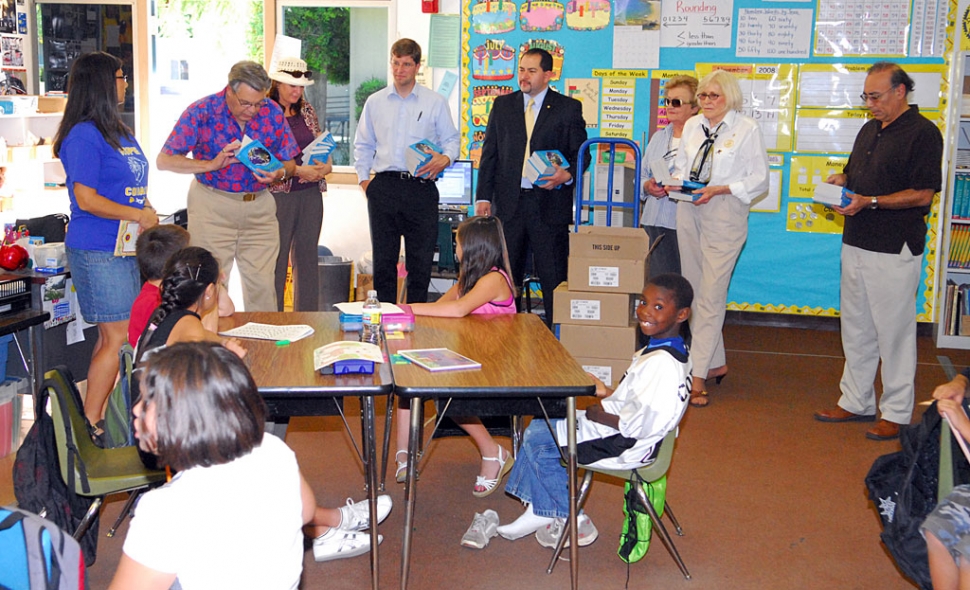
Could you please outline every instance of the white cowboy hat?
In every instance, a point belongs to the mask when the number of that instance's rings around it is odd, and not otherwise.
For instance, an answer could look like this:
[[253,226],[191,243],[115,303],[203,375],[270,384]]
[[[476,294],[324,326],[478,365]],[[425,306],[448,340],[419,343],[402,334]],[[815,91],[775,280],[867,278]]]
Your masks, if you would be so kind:
[[314,81],[310,79],[313,73],[307,69],[307,65],[304,60],[297,58],[282,58],[276,63],[274,68],[269,74],[270,78],[278,82],[296,86],[309,86],[314,84]]

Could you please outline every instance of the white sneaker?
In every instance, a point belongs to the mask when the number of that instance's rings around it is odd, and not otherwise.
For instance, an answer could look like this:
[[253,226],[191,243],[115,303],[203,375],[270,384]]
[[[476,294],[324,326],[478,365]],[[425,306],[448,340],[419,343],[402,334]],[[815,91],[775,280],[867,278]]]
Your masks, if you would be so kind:
[[[555,548],[564,530],[566,519],[560,518],[556,518],[554,522],[536,531],[536,538],[540,545],[544,547],[556,549]],[[598,537],[598,531],[588,516],[584,513],[579,515],[578,520],[578,546],[583,547],[593,543]],[[564,544],[564,548],[570,547],[570,538]]]
[[482,549],[488,545],[490,539],[496,536],[499,522],[499,518],[495,510],[487,509],[482,514],[476,513],[469,528],[461,539],[461,545],[469,548]]
[[[332,527],[328,532],[314,539],[313,544],[314,559],[318,562],[323,562],[352,557],[370,552],[371,535],[367,533],[345,531]],[[383,537],[379,534],[378,543],[382,543]]]
[[530,534],[534,533],[538,530],[552,523],[555,519],[551,517],[544,517],[538,516],[533,512],[532,505],[528,504],[525,512],[517,519],[513,522],[507,525],[500,526],[496,529],[499,535],[509,540],[515,540]]
[[[370,528],[369,517],[369,503],[366,499],[355,503],[351,498],[347,498],[346,505],[339,508],[342,520],[338,528],[343,531],[355,532],[356,531],[362,531]],[[392,499],[389,495],[381,495],[377,497],[377,509],[378,523],[383,522],[390,512],[393,504]]]

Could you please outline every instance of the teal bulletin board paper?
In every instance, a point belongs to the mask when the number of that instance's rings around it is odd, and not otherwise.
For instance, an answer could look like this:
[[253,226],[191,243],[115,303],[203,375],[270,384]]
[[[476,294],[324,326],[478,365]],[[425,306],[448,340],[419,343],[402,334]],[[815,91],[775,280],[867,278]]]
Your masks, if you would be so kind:
[[[528,42],[542,42],[553,52],[555,75],[550,85],[558,91],[567,94],[566,79],[582,80],[591,91],[610,77],[635,78],[633,140],[652,136],[663,113],[659,110],[656,71],[699,70],[710,64],[736,64],[742,68],[793,64],[798,71],[804,64],[867,67],[876,61],[890,60],[906,66],[936,66],[946,73],[949,63],[942,57],[920,57],[879,55],[833,56],[815,54],[818,11],[832,1],[775,3],[758,0],[736,0],[732,2],[685,0],[682,5],[718,7],[717,19],[708,19],[718,44],[728,37],[729,46],[704,46],[706,39],[685,38],[682,46],[671,46],[662,40],[678,33],[662,21],[658,69],[624,70],[613,65],[613,48],[616,5],[605,27],[598,22],[585,29],[569,24],[577,4],[569,2],[512,2],[493,0],[487,4],[473,0],[462,2],[461,128],[463,156],[478,158],[491,104],[496,95],[518,91],[516,72],[520,48]],[[792,141],[768,153],[782,156],[781,201],[777,212],[752,212],[749,217],[747,242],[739,258],[728,292],[728,308],[739,310],[838,316],[841,235],[787,231],[786,214],[792,201],[789,195],[791,157],[800,155]],[[804,58],[803,41],[790,49],[777,46],[774,51],[795,54],[788,58],[737,57],[739,16],[764,24],[779,16],[788,16],[788,26],[795,25],[799,39],[804,39],[805,9],[811,9],[812,45]],[[928,222],[927,244],[917,302],[918,321],[933,321],[934,290],[939,196]],[[848,75],[851,87],[844,90],[848,103],[839,108],[859,109],[857,81]],[[920,108],[931,120],[940,120],[941,131],[946,135],[946,123],[936,110]],[[547,30],[524,30],[521,15],[524,6],[530,14],[529,25]],[[799,90],[796,86],[791,107],[797,117]],[[601,128],[588,128],[589,137],[603,136]],[[948,38],[953,38],[952,19],[937,18],[948,23]],[[848,155],[841,151],[828,154],[814,151],[811,155]],[[945,80],[940,90],[945,95],[950,91]],[[945,16],[948,3],[940,4]],[[695,14],[690,17],[703,20],[704,15]],[[753,42],[748,38],[744,43],[750,48]]]

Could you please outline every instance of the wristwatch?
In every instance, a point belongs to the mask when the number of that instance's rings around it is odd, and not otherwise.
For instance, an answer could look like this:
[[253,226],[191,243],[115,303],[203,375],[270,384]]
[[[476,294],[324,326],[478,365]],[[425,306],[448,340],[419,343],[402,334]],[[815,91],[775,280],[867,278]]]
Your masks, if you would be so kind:
[[878,197],[875,196],[871,197],[871,200],[869,208],[874,210],[879,208],[878,207]]

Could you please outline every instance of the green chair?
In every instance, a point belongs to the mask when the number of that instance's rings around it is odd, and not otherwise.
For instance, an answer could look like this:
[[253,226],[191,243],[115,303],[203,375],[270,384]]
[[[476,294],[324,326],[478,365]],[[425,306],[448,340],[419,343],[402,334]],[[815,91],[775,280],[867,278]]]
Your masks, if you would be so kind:
[[[636,480],[636,473],[645,482],[649,483],[657,481],[667,473],[671,462],[678,429],[674,428],[661,442],[656,460],[648,466],[635,470],[609,470],[578,466],[586,471],[579,490],[578,507],[582,508],[588,496],[594,473],[599,473],[625,480]],[[685,579],[689,580],[691,576],[670,536],[651,502],[647,499],[642,487],[636,484],[637,497],[641,505],[649,515],[666,548],[679,567]],[[560,538],[547,571],[551,574],[569,536],[571,529],[567,520],[563,533]],[[683,536],[683,531],[671,510],[669,503],[665,500],[663,512],[669,517],[678,536]]]
[[104,450],[96,446],[88,434],[88,427],[75,386],[59,367],[45,373],[47,393],[51,402],[51,415],[53,421],[61,474],[64,481],[77,495],[96,498],[73,534],[74,539],[80,539],[98,514],[104,496],[115,493],[130,492],[129,497],[119,517],[107,536],[112,536],[117,528],[128,514],[137,496],[151,486],[165,481],[166,473],[162,471],[150,470],[143,465],[136,446],[130,446]]

